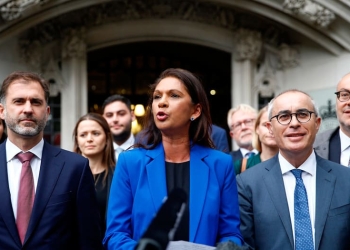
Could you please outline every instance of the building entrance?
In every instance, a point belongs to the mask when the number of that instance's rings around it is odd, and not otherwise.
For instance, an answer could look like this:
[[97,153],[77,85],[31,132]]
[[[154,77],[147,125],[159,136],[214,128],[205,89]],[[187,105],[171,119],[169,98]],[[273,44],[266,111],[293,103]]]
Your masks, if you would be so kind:
[[137,42],[109,47],[93,51],[88,53],[88,106],[90,112],[101,112],[101,106],[104,100],[109,96],[113,94],[119,94],[124,95],[130,99],[133,104],[146,104],[148,96],[149,85],[153,83],[162,71],[168,68],[177,67],[186,69],[196,74],[201,80],[206,90],[211,107],[211,112],[213,123],[227,129],[227,113],[231,106],[231,54],[222,51],[202,46],[184,43],[172,42]]

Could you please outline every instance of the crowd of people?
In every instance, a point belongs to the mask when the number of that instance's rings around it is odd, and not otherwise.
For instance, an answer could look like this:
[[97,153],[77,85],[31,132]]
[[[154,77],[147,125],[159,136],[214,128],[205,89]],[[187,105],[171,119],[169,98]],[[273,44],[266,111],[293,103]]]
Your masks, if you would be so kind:
[[4,80],[0,90],[0,191],[3,203],[0,207],[0,249],[122,249],[135,249],[170,193],[174,190],[181,189],[186,197],[176,224],[176,231],[166,235],[167,240],[188,242],[216,247],[229,242],[236,249],[287,250],[336,249],[343,250],[350,249],[350,123],[350,74],[345,75],[338,84],[335,92],[337,117],[339,121],[339,127],[320,133],[321,118],[316,105],[311,96],[301,90],[293,89],[281,92],[259,111],[247,104],[241,104],[229,110],[227,117],[229,134],[239,149],[230,151],[226,130],[212,124],[208,100],[203,85],[194,74],[184,69],[171,68],[162,72],[150,87],[150,96],[147,104],[143,130],[135,137],[131,129],[135,117],[129,99],[121,95],[111,95],[102,103],[102,113],[88,113],[79,118],[72,132],[74,144],[72,152],[52,146],[43,139],[43,132],[50,113],[48,83],[37,74],[29,72],[13,72]]

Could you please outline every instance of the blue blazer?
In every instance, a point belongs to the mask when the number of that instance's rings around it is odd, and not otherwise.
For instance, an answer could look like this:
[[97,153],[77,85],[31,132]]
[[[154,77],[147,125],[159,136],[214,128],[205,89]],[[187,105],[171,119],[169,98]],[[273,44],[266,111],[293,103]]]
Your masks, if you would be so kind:
[[[119,157],[110,192],[107,220],[107,229],[103,245],[108,249],[128,250],[133,249],[149,225],[167,195],[165,161],[163,145],[160,143],[155,149],[149,150],[138,148],[123,152]],[[236,182],[234,177],[232,160],[230,156],[219,151],[197,145],[193,145],[190,152],[190,193],[189,197],[190,219],[190,233],[189,238],[190,242],[204,244],[213,246],[218,242],[231,240],[240,245],[243,243],[239,228],[240,224]]]
[[45,142],[42,155],[40,171],[33,208],[26,236],[24,242],[23,249],[18,233],[11,203],[7,170],[6,153],[6,143],[0,144],[0,195],[1,199],[0,212],[0,249],[12,250],[27,249],[43,250],[82,249],[89,249],[93,250],[102,248],[101,235],[99,223],[99,213],[97,207],[93,177],[87,159],[77,154],[66,151],[53,146]]
[[[241,231],[244,238],[247,243],[254,248],[261,250],[294,250],[294,241],[291,222],[284,184],[277,154],[276,156],[249,169],[237,176],[237,181],[239,196],[241,219]],[[346,167],[324,159],[316,155],[316,185],[315,240],[315,250],[327,250],[331,249],[344,250],[350,249],[350,169]]]

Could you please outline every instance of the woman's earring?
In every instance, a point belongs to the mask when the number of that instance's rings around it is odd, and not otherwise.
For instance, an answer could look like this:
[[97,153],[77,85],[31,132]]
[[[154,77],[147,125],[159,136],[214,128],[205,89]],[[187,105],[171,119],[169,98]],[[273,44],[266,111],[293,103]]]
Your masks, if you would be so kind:
[[192,117],[189,119],[192,121],[194,121],[194,118]]

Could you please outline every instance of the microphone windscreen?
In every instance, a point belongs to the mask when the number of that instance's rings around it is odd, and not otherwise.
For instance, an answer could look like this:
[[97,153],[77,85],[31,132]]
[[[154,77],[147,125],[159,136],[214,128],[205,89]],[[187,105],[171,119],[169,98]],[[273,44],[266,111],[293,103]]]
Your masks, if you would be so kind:
[[178,188],[174,188],[169,194],[167,198],[158,211],[156,215],[150,224],[148,228],[142,237],[141,240],[144,238],[151,239],[159,243],[162,249],[166,249],[169,242],[169,232],[173,229],[175,225],[178,221],[179,213],[183,210],[185,205],[187,201],[187,195],[184,190]]
[[219,243],[216,248],[216,250],[247,250],[250,248],[246,246],[240,246],[231,241],[226,241],[228,242]]

